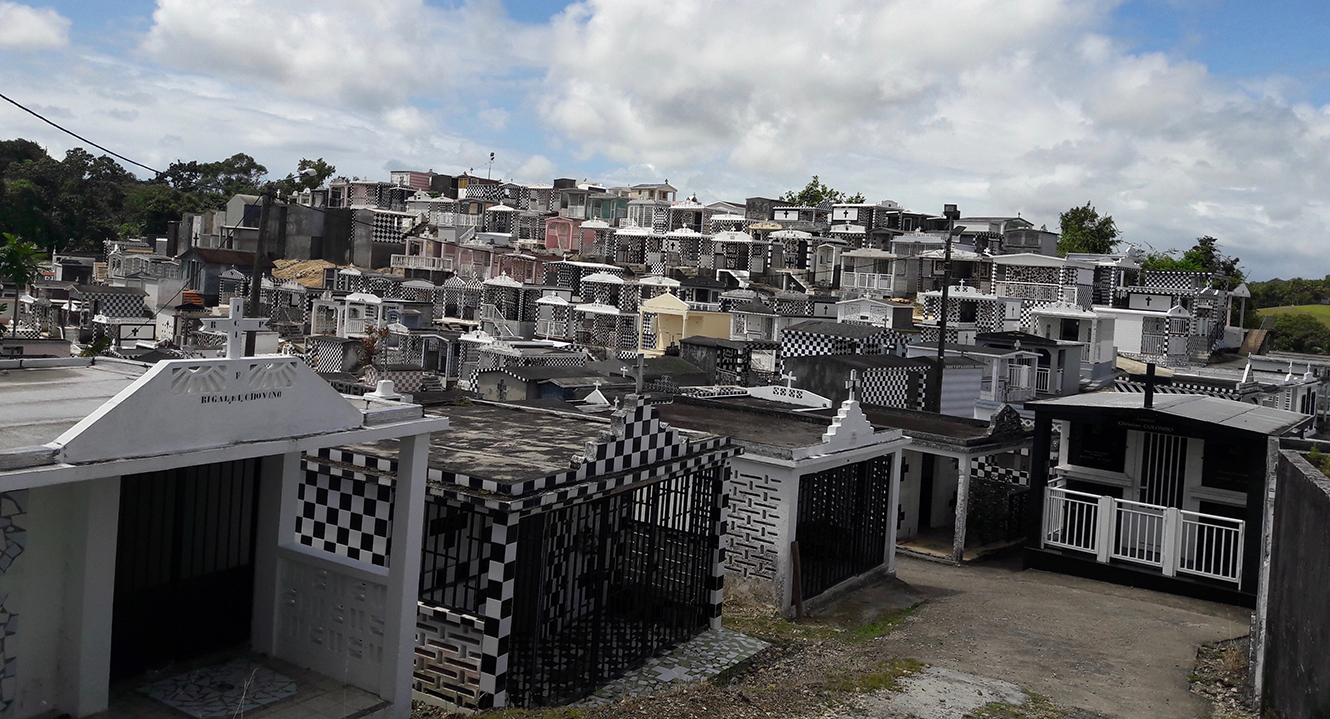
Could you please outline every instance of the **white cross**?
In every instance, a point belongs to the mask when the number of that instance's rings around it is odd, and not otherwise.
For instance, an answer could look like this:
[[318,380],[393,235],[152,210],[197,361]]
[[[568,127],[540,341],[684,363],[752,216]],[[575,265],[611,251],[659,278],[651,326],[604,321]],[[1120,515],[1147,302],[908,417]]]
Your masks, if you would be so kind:
[[849,378],[846,382],[845,385],[848,391],[848,401],[852,402],[857,401],[856,392],[860,385],[858,370],[851,370]]
[[784,379],[786,383],[786,387],[792,387],[792,383],[798,378],[792,373],[787,373],[780,375],[780,379]]
[[210,331],[222,331],[226,333],[226,357],[230,359],[243,357],[245,341],[244,336],[246,332],[266,329],[267,320],[263,318],[248,318],[243,315],[244,298],[231,298],[229,303],[230,315],[226,318],[207,319],[203,321],[203,328]]

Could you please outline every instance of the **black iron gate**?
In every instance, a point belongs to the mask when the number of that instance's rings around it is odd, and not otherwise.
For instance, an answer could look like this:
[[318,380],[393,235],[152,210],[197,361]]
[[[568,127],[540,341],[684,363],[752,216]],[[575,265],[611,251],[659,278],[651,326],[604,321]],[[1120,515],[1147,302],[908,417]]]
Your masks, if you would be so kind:
[[816,596],[838,583],[884,564],[888,529],[892,526],[889,503],[892,456],[885,456],[800,477],[796,534],[801,559],[800,578],[804,600]]
[[148,669],[246,641],[249,637],[252,611],[254,541],[256,526],[258,459],[249,459],[122,477],[113,612],[111,669],[113,679],[130,676]]
[[519,526],[517,565],[508,691],[510,702],[517,706],[547,705],[575,699],[709,626],[712,560],[717,538],[713,537],[723,468],[715,467],[604,498],[524,518]]

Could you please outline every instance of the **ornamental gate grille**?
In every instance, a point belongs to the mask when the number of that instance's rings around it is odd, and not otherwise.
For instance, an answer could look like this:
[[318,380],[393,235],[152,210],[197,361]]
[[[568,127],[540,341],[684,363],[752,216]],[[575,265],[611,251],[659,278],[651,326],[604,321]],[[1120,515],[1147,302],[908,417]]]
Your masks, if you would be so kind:
[[509,701],[517,706],[553,705],[581,697],[659,652],[709,628],[713,561],[719,537],[712,536],[719,518],[719,495],[724,469],[713,467],[601,499],[523,518],[519,526],[508,683]]
[[1143,433],[1140,501],[1149,504],[1178,508],[1182,508],[1187,444],[1187,438],[1150,432]]
[[816,596],[839,583],[881,565],[885,561],[887,534],[890,523],[890,500],[891,456],[885,456],[800,477],[796,536],[800,550],[802,593],[805,600]]

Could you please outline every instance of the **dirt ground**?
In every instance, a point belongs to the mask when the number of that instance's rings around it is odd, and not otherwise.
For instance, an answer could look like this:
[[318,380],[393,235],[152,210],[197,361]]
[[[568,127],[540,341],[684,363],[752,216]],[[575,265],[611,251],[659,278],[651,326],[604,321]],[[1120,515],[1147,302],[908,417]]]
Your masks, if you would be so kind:
[[[502,719],[572,719],[724,717],[869,717],[877,719],[918,716],[922,719],[950,716],[955,712],[905,712],[889,696],[928,672],[969,676],[958,681],[1002,680],[1030,694],[1031,700],[1019,709],[1004,703],[963,713],[965,717],[1035,719],[1197,719],[1211,716],[1211,702],[1188,691],[1199,645],[1246,635],[1249,619],[1246,610],[1038,571],[1020,571],[1018,558],[957,567],[901,557],[898,561],[898,579],[874,582],[794,625],[759,604],[726,603],[724,626],[770,641],[773,646],[711,681],[590,710],[499,711]],[[418,704],[415,719],[434,719],[446,713]]]
[[1210,702],[1190,692],[1188,678],[1194,668],[1198,645],[1247,635],[1250,612],[1238,608],[1040,571],[1019,571],[1019,559],[957,567],[904,558],[897,561],[901,590],[925,603],[896,629],[878,641],[884,651],[933,665],[1006,680],[1061,704],[1129,719],[1192,719],[1210,716]]

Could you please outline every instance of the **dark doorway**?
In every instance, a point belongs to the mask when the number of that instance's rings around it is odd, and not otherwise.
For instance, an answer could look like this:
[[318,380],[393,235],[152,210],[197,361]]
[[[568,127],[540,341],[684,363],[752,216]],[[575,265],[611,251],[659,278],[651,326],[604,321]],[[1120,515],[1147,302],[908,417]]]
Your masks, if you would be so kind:
[[258,494],[258,458],[122,477],[112,631],[111,674],[114,680],[244,642],[249,638],[252,607],[255,522]]
[[1069,341],[1080,341],[1080,325],[1079,320],[1067,318],[1062,318],[1061,323],[1060,334],[1059,339]]
[[923,454],[921,463],[918,527],[920,533],[931,529],[932,504],[934,489],[934,480],[936,457],[928,454]]

